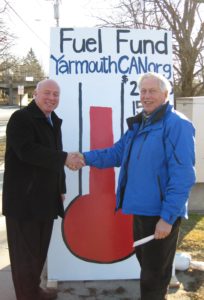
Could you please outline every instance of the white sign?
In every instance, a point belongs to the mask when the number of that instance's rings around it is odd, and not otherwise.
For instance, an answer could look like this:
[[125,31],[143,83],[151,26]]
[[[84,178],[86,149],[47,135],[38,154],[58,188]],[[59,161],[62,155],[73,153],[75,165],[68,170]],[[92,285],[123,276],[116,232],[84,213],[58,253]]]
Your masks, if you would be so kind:
[[24,95],[24,86],[22,85],[18,85],[18,95]]
[[[138,76],[142,73],[152,71],[161,73],[172,82],[172,50],[171,33],[167,31],[106,28],[54,28],[51,32],[50,77],[58,81],[61,87],[61,99],[58,111],[63,120],[63,146],[66,151],[87,151],[92,149],[109,147],[120,138],[127,129],[126,118],[136,114],[141,108],[138,86]],[[67,170],[67,196],[64,204],[66,210],[65,219],[56,221],[48,258],[48,279],[65,280],[121,279],[139,277],[140,269],[134,253],[132,231],[132,216],[124,215],[120,212],[115,213],[115,193],[119,170],[118,168],[99,170],[95,168],[84,167],[81,171],[74,172]]]
[[28,82],[32,82],[34,80],[33,76],[26,76],[25,80]]

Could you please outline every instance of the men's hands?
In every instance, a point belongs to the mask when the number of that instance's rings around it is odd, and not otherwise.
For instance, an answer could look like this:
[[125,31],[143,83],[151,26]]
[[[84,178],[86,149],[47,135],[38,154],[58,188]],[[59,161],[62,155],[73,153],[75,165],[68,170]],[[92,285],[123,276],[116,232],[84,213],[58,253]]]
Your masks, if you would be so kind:
[[155,239],[163,239],[167,237],[170,233],[172,229],[172,225],[171,225],[166,222],[161,218],[159,218],[161,219],[157,222],[154,235]]
[[85,166],[85,162],[83,154],[82,154],[79,152],[72,152],[71,154],[71,152],[67,154],[67,158],[66,159],[65,164],[70,170],[74,170],[74,171],[78,170],[84,166]]

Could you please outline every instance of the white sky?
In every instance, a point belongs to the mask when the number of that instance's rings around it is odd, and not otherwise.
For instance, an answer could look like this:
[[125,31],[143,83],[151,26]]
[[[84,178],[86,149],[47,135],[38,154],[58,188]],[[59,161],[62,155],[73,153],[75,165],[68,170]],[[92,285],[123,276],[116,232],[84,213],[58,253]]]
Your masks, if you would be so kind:
[[[46,72],[48,72],[49,66],[49,46],[50,28],[56,26],[56,21],[54,18],[54,10],[53,8],[54,0],[1,0],[1,8],[4,3],[8,2],[9,4],[7,12],[4,16],[4,20],[11,32],[17,36],[14,48],[13,46],[12,51],[17,57],[22,57],[27,55],[28,51],[32,48],[36,56]],[[105,14],[110,12],[109,5],[115,1],[113,0],[59,0],[60,17],[59,22],[59,27],[94,27],[97,23],[95,16],[102,16]]]

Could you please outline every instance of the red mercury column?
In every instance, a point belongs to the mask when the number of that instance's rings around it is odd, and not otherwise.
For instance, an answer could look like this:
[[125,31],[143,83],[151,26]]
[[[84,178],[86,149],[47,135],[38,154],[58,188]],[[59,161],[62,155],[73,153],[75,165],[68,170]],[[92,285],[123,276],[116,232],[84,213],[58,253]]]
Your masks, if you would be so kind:
[[[133,254],[134,250],[132,246],[133,244],[132,219],[132,215],[123,215],[120,211],[115,213],[116,196],[115,193],[115,175],[114,168],[99,169],[90,166],[90,180],[89,184],[90,190],[90,194],[86,195],[78,196],[70,203],[66,211],[62,227],[64,241],[71,252],[76,256],[87,261],[102,263],[111,263],[125,259]],[[90,150],[112,147],[113,143],[112,116],[112,109],[104,107],[90,107]]]

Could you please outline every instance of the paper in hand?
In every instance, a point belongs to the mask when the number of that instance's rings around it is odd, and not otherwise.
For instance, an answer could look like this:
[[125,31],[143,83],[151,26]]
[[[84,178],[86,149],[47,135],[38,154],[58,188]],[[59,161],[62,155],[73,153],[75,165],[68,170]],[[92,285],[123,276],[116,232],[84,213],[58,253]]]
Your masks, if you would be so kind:
[[141,245],[150,241],[154,239],[154,235],[149,235],[151,236],[148,236],[139,240],[138,240],[133,243],[133,247],[135,247]]

